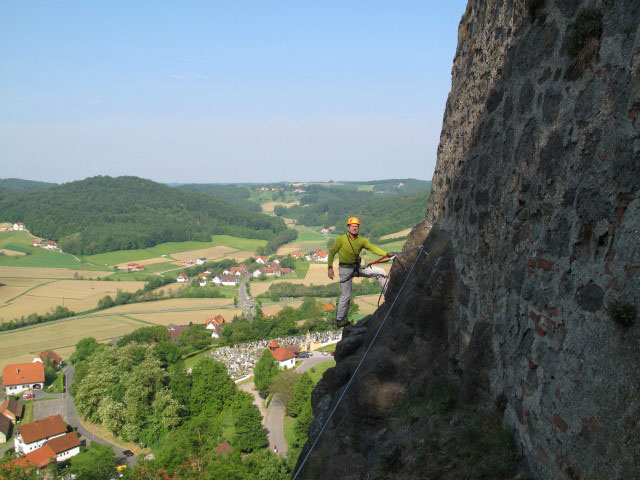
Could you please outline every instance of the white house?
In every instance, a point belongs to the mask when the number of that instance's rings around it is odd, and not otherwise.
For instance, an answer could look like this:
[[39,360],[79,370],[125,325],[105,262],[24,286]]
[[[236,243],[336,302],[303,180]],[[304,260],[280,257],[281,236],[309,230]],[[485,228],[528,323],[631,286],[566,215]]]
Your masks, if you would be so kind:
[[199,286],[203,287],[206,286],[207,282],[207,278],[205,277],[200,277],[199,284]]
[[255,260],[256,260],[256,263],[261,264],[263,265],[267,263],[268,259],[268,257],[264,256],[257,256]]
[[252,273],[252,277],[256,278],[260,277],[263,273],[261,269],[257,269]]
[[189,278],[188,279],[188,275],[184,273],[180,273],[177,277],[177,282],[182,283],[187,282]]
[[18,231],[24,231],[26,227],[25,228],[25,224],[21,222],[18,222],[13,224],[13,230]]
[[63,435],[67,433],[67,427],[60,414],[58,414],[19,426],[14,439],[15,452],[25,454],[35,450],[41,447],[49,440]]
[[44,364],[37,362],[35,363],[9,364],[3,368],[3,384],[7,395],[12,395],[21,393],[21,392],[33,389],[40,389],[44,387]]
[[48,249],[53,250],[57,248],[57,243],[54,241],[48,241],[46,246],[44,248]]
[[10,463],[12,465],[26,467],[35,467],[38,469],[42,469],[52,462],[61,463],[76,455],[80,452],[80,443],[77,436],[73,431],[51,439],[45,442],[43,446],[29,452]]
[[278,366],[283,369],[286,368],[291,368],[295,367],[295,362],[296,356],[294,353],[287,349],[280,347],[279,342],[274,341],[269,344],[267,348],[270,350],[273,357],[278,363]]
[[236,286],[239,282],[239,277],[235,275],[230,275],[220,274],[213,278],[212,282],[218,285],[231,286]]
[[196,264],[199,265],[200,265],[204,264],[207,260],[207,258],[205,257],[201,257],[196,260]]

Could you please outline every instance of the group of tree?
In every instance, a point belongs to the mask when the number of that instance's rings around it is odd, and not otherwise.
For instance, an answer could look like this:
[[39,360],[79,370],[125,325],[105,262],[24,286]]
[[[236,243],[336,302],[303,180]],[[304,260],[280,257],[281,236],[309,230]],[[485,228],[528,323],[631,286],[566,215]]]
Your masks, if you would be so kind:
[[254,212],[258,213],[262,211],[261,207],[259,203],[251,200],[251,189],[244,185],[202,184],[184,184],[176,186],[176,188],[193,192],[201,193],[212,196],[221,201],[231,203],[250,212]]
[[[100,344],[90,337],[79,341],[69,361],[75,365],[75,383],[71,389],[78,412],[86,419],[99,424],[124,440],[155,446],[156,456],[154,460],[142,462],[127,474],[134,478],[179,478],[216,478],[274,480],[289,477],[295,460],[279,458],[264,450],[268,443],[259,411],[252,403],[252,396],[239,390],[227,373],[225,366],[209,357],[200,360],[188,374],[179,354],[182,343],[197,339],[196,328],[185,330],[176,345],[170,344],[167,330],[163,327],[144,327],[122,337],[115,346]],[[214,453],[216,447],[226,441],[232,446],[234,452],[227,456],[219,456]]]
[[[424,218],[431,182],[403,180],[393,180],[374,185],[372,190],[359,190],[359,183],[353,183],[330,186],[322,185],[310,185],[300,200],[300,204],[288,207],[276,206],[274,210],[276,215],[296,219],[298,224],[313,226],[335,226],[340,232],[344,230],[345,220],[350,216],[358,216],[361,222],[361,234],[375,240],[381,236],[399,231],[414,225]],[[396,188],[401,182],[411,187]]]
[[[337,282],[325,285],[313,285],[295,284],[288,282],[281,283],[273,283],[263,295],[270,297],[272,301],[277,301],[281,298],[286,297],[334,297],[340,294],[340,286]],[[353,295],[367,295],[381,292],[378,283],[363,278],[363,282],[353,283]]]
[[148,180],[135,177],[117,177],[99,176],[40,189],[15,191],[10,195],[0,196],[0,207],[5,221],[24,221],[34,235],[58,241],[60,248],[70,253],[86,255],[110,251],[151,247],[162,242],[191,240],[210,241],[213,234],[226,234],[248,238],[270,240],[278,233],[287,230],[281,219],[246,210],[224,200],[201,193],[180,190]]
[[16,319],[0,323],[0,331],[6,331],[49,322],[67,318],[75,315],[76,313],[65,307],[56,306],[52,311],[44,314],[33,313],[25,317],[23,315],[20,319]]

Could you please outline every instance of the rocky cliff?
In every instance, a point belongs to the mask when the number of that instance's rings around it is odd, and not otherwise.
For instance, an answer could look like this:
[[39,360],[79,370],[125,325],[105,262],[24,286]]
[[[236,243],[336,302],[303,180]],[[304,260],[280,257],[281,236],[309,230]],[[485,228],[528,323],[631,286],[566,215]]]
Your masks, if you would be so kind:
[[[640,245],[640,4],[635,0],[484,0],[471,0],[461,21],[430,203],[425,221],[415,227],[404,250],[423,244],[424,253],[414,249],[396,262],[384,306],[354,327],[348,327],[336,352],[337,366],[327,372],[313,394],[315,421],[299,462],[301,478],[446,478],[625,479],[640,478]],[[312,451],[310,447],[335,407],[334,413]],[[400,292],[414,259],[417,265]],[[366,358],[352,376],[368,347]]]

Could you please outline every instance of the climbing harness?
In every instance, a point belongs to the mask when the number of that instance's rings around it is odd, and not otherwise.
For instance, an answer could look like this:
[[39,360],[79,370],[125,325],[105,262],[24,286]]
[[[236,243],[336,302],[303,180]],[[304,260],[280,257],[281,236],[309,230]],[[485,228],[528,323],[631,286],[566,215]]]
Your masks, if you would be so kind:
[[[389,315],[393,309],[398,299],[422,254],[428,257],[428,253],[423,251],[423,245],[418,245],[420,246],[398,253],[399,255],[408,253],[415,250],[420,250],[415,259],[391,305],[384,317],[370,343],[361,358],[354,371],[335,404],[315,439],[304,458],[291,480],[296,480],[309,457],[330,421],[345,395],[378,336],[384,326]],[[377,262],[371,262],[376,264],[385,257],[383,257]]]

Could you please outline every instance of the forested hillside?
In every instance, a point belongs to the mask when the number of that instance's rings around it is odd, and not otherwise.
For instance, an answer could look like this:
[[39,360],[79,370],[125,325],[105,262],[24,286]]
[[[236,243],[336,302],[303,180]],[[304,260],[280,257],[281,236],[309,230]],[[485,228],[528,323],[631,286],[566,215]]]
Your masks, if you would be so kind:
[[16,178],[5,178],[0,180],[0,194],[8,190],[34,190],[42,188],[49,187],[57,185],[58,184],[37,181],[20,179]]
[[23,221],[34,235],[57,241],[62,250],[76,254],[91,254],[117,250],[149,247],[163,242],[192,240],[209,241],[212,234],[226,234],[248,238],[272,239],[276,234],[287,230],[282,220],[244,210],[231,203],[204,194],[180,190],[148,180],[135,177],[117,177],[100,176],[39,190],[15,192],[0,199],[1,221]]
[[249,200],[251,196],[251,192],[250,188],[244,185],[201,184],[183,184],[175,188],[202,193],[215,197],[220,200],[231,203],[248,211],[257,212],[262,212],[259,203]]
[[[372,190],[363,191],[356,183],[352,184],[329,186],[311,185],[300,199],[300,205],[287,208],[279,206],[274,209],[277,215],[295,219],[301,224],[312,226],[334,226],[342,228],[347,217],[358,216],[362,223],[362,234],[374,238],[413,226],[423,218],[426,210],[429,191],[428,189],[409,194],[402,188],[396,188],[397,181],[385,181],[373,186]],[[423,188],[430,187],[430,182],[422,182]],[[388,186],[392,182],[393,187]]]

